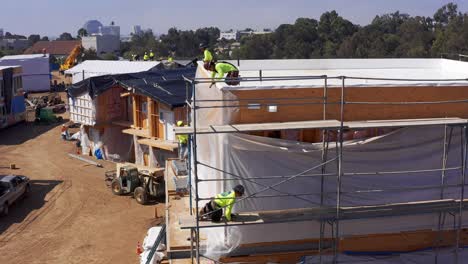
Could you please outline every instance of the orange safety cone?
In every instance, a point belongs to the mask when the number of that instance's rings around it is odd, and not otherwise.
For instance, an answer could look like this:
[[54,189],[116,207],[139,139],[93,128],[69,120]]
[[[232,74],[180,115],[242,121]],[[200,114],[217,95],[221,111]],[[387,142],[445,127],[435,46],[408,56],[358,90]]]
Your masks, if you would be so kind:
[[140,242],[138,242],[137,245],[136,251],[137,255],[139,255],[143,252],[142,248],[140,244]]

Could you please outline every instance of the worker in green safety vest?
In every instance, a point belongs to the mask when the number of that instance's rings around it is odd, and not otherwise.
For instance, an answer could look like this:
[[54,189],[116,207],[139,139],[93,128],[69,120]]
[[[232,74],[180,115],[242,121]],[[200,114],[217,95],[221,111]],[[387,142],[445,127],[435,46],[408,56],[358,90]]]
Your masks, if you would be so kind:
[[204,55],[203,61],[204,65],[204,68],[207,70],[209,70],[210,63],[213,61],[213,57],[211,52],[209,50],[207,45],[203,43],[199,46]]
[[155,57],[155,55],[152,50],[150,50],[149,59],[149,60],[153,61]]
[[199,213],[202,220],[204,219],[211,220],[214,222],[218,222],[221,220],[223,213],[224,208],[224,216],[227,221],[231,221],[233,216],[232,211],[234,205],[236,201],[236,198],[244,196],[244,188],[242,185],[238,185],[233,188],[233,190],[229,192],[224,192],[217,195],[202,208]]
[[210,85],[210,89],[214,84],[215,86],[215,80],[219,80],[225,77],[225,83],[229,85],[239,85],[240,81],[239,80],[239,70],[233,64],[226,62],[211,62],[209,68],[212,73],[211,72],[212,84]]
[[[186,134],[180,134],[182,135],[177,135],[177,136],[179,143],[179,159],[184,160],[187,158],[188,154],[188,135]],[[177,124],[178,127],[182,127],[184,126],[184,122],[182,121],[178,121]]]
[[149,57],[146,51],[144,54],[143,60],[146,61],[150,60],[149,59]]

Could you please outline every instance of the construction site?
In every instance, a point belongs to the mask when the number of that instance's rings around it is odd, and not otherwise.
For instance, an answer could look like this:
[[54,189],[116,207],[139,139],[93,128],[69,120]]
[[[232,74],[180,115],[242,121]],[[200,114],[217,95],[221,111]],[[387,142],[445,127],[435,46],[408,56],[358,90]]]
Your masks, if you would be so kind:
[[[66,92],[58,93],[66,107],[66,113],[50,113],[56,104],[41,105],[36,118],[20,120],[6,124],[0,132],[0,175],[25,175],[30,178],[31,191],[28,197],[11,206],[7,216],[0,218],[0,263],[382,263],[463,263],[468,256],[468,216],[465,212],[465,180],[468,145],[468,62],[445,59],[291,59],[287,60],[244,60],[226,61],[239,69],[238,85],[230,85],[225,78],[212,79],[202,62],[184,61],[164,62],[90,61],[61,68],[71,83]],[[211,214],[201,210],[221,194],[235,189],[240,184],[246,191],[231,204],[233,219],[205,220]],[[20,96],[21,82],[11,80],[22,75],[21,67],[2,66],[4,90],[9,89],[0,104]],[[187,135],[187,159],[179,154],[180,138]],[[15,107],[6,120],[27,108]],[[38,102],[29,97],[30,107],[37,107]]]

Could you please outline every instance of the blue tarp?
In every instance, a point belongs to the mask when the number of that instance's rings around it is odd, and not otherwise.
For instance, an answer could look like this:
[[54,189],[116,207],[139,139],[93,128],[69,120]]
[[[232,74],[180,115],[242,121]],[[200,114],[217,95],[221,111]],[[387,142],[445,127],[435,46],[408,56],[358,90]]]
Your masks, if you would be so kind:
[[108,75],[93,77],[87,79],[73,85],[66,90],[70,98],[75,98],[84,94],[89,94],[93,99],[108,89],[116,85],[121,85],[122,87],[134,89],[135,93],[146,96],[174,107],[185,106],[187,97],[192,95],[191,86],[187,86],[183,77],[191,78],[195,77],[196,67],[188,67],[190,68],[167,69],[136,73]]
[[26,108],[24,98],[23,96],[15,96],[12,100],[11,112],[14,114],[22,113],[26,111]]

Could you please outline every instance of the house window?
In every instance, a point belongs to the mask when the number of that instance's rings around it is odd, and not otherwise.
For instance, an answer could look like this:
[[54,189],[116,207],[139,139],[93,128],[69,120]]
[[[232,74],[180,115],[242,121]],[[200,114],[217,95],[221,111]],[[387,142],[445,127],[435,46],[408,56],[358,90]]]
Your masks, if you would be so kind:
[[258,103],[249,103],[248,105],[248,109],[253,110],[259,110],[261,107],[262,106]]
[[277,112],[277,105],[268,105],[268,112],[275,113]]

